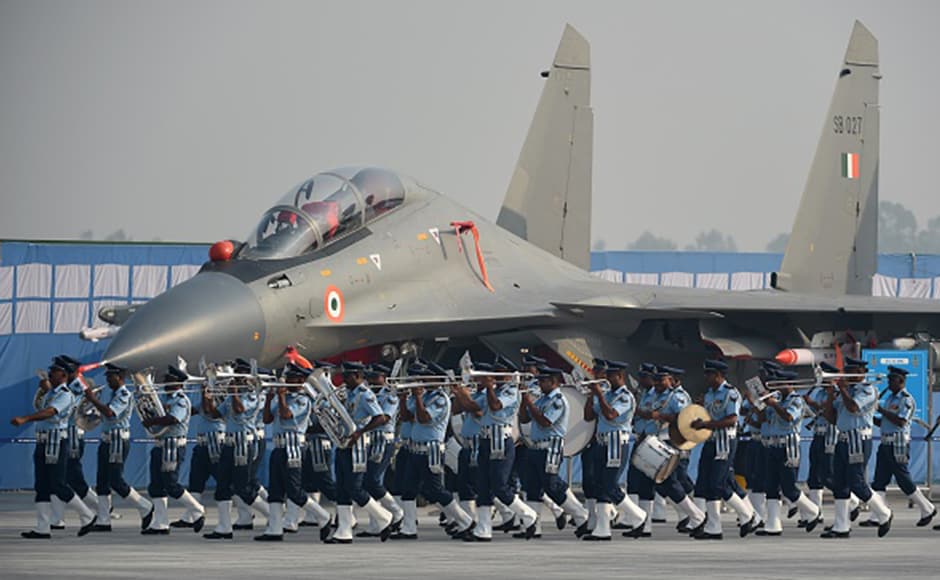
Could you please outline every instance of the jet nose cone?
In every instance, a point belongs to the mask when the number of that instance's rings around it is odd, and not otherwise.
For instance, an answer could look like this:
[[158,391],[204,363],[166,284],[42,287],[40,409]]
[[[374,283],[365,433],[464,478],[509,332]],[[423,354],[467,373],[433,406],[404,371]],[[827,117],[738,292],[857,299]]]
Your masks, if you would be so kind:
[[220,362],[238,357],[256,358],[260,355],[265,335],[265,320],[261,306],[250,288],[234,277],[217,272],[203,272],[152,300],[137,311],[121,328],[110,344],[104,356],[105,361],[136,370],[152,366],[159,368],[168,364],[176,364],[177,356],[181,356],[192,364],[204,356],[208,362]]

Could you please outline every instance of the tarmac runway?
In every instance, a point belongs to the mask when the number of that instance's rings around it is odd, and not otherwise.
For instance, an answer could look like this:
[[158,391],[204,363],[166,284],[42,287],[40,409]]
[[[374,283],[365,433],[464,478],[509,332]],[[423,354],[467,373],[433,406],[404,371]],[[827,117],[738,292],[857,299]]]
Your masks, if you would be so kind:
[[[557,531],[553,522],[545,522],[543,539],[527,542],[499,533],[491,544],[470,544],[450,540],[437,525],[436,518],[427,508],[420,511],[420,540],[380,543],[377,539],[359,540],[349,546],[320,544],[316,528],[302,528],[299,534],[287,535],[281,544],[257,543],[250,538],[258,532],[237,532],[234,541],[211,542],[188,530],[174,530],[169,537],[141,537],[136,512],[118,499],[116,507],[125,517],[114,521],[113,533],[95,533],[77,539],[75,516],[70,514],[66,531],[55,532],[52,541],[20,540],[19,533],[35,524],[31,493],[0,493],[0,578],[159,578],[163,579],[291,577],[336,578],[526,578],[608,578],[625,577],[682,579],[718,578],[780,579],[834,578],[937,578],[940,574],[940,531],[915,527],[916,515],[899,495],[889,498],[896,513],[891,534],[879,540],[874,529],[856,527],[850,540],[823,540],[796,527],[795,520],[786,521],[782,538],[738,537],[732,515],[724,515],[725,541],[696,541],[674,532],[675,514],[670,511],[668,524],[654,524],[654,538],[639,540],[624,538],[617,533],[611,543],[587,543],[575,540],[572,530]],[[209,508],[205,533],[215,521],[214,506]],[[171,507],[171,520],[182,511]],[[826,505],[826,515],[831,519],[832,505]]]

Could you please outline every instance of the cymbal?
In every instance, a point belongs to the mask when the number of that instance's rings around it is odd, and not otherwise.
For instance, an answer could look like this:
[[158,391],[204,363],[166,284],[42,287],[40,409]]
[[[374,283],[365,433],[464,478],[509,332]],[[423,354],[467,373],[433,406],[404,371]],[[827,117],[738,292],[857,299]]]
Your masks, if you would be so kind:
[[680,433],[684,439],[695,444],[702,443],[711,437],[712,429],[695,429],[691,425],[697,418],[708,422],[711,418],[707,411],[703,406],[696,404],[690,404],[681,411],[677,417],[676,424]]

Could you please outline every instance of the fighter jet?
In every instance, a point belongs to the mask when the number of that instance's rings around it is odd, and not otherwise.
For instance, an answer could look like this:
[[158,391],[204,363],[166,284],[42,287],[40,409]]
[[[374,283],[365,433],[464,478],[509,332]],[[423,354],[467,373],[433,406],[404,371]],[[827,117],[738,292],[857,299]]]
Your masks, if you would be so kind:
[[715,351],[727,357],[769,357],[788,346],[807,346],[814,333],[849,328],[873,329],[883,336],[935,335],[940,327],[940,302],[870,297],[875,266],[879,120],[877,39],[861,24],[856,23],[844,58],[836,72],[836,86],[780,273],[774,274],[773,290],[742,292],[614,284],[589,275],[593,114],[590,102],[590,52],[588,43],[571,25],[566,28],[544,83],[541,97],[496,223],[492,222],[418,180],[378,167],[348,167],[321,172],[293,187],[265,213],[244,242],[219,241],[198,274],[131,312],[114,309],[100,313],[105,320],[123,323],[104,354],[105,361],[133,368],[174,363],[178,357],[216,361],[254,357],[263,365],[276,364],[290,346],[309,358],[325,357],[368,346],[414,341],[440,345],[477,341],[506,356],[517,357],[521,346],[545,345],[574,367],[588,367],[593,357],[649,360],[698,360]]

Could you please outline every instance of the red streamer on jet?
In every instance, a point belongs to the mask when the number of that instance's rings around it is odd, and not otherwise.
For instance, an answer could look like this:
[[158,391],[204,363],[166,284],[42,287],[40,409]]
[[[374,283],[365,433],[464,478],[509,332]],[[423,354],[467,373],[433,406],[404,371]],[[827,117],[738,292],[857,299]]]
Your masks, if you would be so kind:
[[462,252],[462,234],[466,231],[470,231],[474,239],[476,254],[484,285],[490,292],[495,292],[494,288],[490,284],[485,264],[485,260],[480,245],[480,237],[478,229],[473,221],[455,221],[450,224],[455,230],[458,242],[458,251]]

